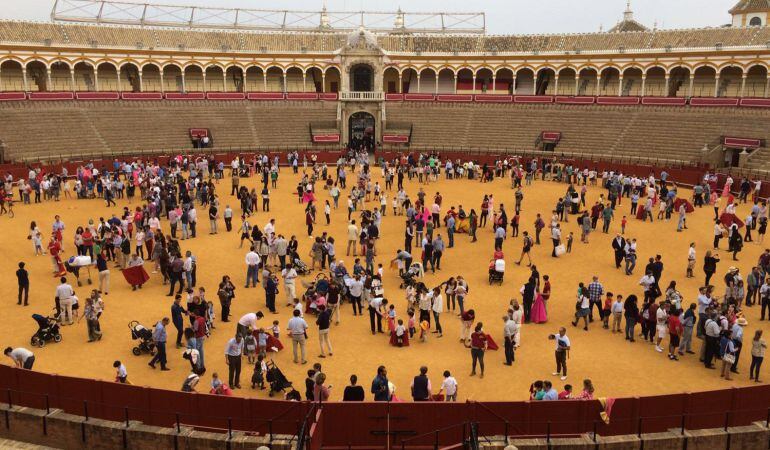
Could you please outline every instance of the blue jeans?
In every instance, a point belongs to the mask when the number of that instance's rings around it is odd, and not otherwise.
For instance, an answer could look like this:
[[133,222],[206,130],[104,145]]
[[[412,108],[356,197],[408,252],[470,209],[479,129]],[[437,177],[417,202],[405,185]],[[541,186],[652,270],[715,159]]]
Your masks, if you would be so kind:
[[199,354],[199,359],[198,363],[200,368],[201,368],[205,367],[204,358],[204,342],[205,338],[201,337],[200,338],[196,338],[196,349],[198,350]]
[[250,279],[252,283],[252,287],[255,287],[258,282],[259,284],[258,273],[258,269],[259,271],[258,265],[249,265],[247,269],[246,282],[245,287],[249,287]]
[[625,270],[628,275],[632,274],[636,264],[636,257],[630,258],[627,257],[625,260]]
[[630,318],[626,317],[626,321],[625,334],[626,339],[633,340],[634,338],[634,331],[636,323],[636,318]]
[[448,247],[450,248],[454,247],[454,231],[453,229],[449,229],[448,232]]

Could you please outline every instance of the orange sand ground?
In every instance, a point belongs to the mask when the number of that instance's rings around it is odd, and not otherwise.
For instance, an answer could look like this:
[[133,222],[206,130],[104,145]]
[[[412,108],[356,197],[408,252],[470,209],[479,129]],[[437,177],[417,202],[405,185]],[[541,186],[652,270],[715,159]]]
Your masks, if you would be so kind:
[[[718,371],[705,370],[691,354],[674,363],[642,341],[632,344],[594,323],[589,332],[570,326],[578,281],[588,282],[597,273],[607,290],[626,295],[643,293],[638,283],[648,257],[661,253],[665,264],[662,287],[676,278],[688,304],[693,301],[702,280],[702,259],[712,240],[712,208],[699,209],[688,219],[690,230],[676,234],[676,220],[641,223],[628,214],[630,202],[625,198],[610,232],[619,231],[622,213],[630,216],[626,236],[638,238],[639,260],[635,274],[629,278],[614,268],[610,240],[615,234],[592,233],[589,245],[581,244],[573,216],[564,227],[564,236],[575,231],[574,252],[558,260],[550,258],[551,244],[544,229],[544,243],[532,252],[541,273],[551,276],[553,288],[547,325],[523,325],[522,344],[512,368],[503,365],[503,351],[486,352],[486,378],[470,377],[470,352],[458,342],[461,321],[451,313],[443,313],[444,336],[403,348],[391,347],[383,335],[371,336],[367,316],[353,318],[349,303],[343,306],[342,324],[331,329],[334,356],[321,361],[332,386],[332,399],[339,399],[351,373],[357,374],[370,400],[369,385],[378,365],[385,364],[401,398],[409,398],[409,383],[421,364],[427,364],[434,388],[438,390],[445,368],[459,379],[459,400],[526,400],[530,383],[537,379],[554,379],[553,343],[545,337],[565,324],[572,342],[568,381],[578,390],[584,378],[591,378],[600,396],[634,396],[748,386],[749,350],[741,355],[740,374],[730,383],[719,378]],[[171,302],[158,274],[141,291],[132,292],[117,269],[112,269],[112,285],[102,320],[103,340],[87,344],[86,322],[63,328],[64,342],[36,350],[35,370],[108,380],[114,379],[113,360],[123,360],[133,383],[177,390],[188,373],[189,364],[172,344],[176,329],[168,326],[170,372],[152,371],[147,365],[150,356],[133,356],[128,321],[137,320],[149,327],[169,313]],[[0,327],[0,346],[29,346],[29,338],[37,328],[30,314],[51,312],[57,280],[51,276],[49,256],[33,256],[32,244],[26,238],[30,221],[34,219],[46,234],[58,212],[66,224],[65,250],[73,252],[72,238],[75,228],[119,208],[107,209],[101,200],[69,200],[31,205],[16,205],[16,218],[0,217],[1,273],[6,274],[0,292],[6,306],[4,326]],[[475,309],[487,332],[502,344],[502,316],[528,276],[528,268],[515,266],[521,247],[521,239],[508,239],[505,246],[509,269],[502,287],[487,284],[487,265],[492,252],[492,236],[489,227],[479,230],[479,241],[472,245],[466,235],[456,235],[456,247],[444,253],[443,271],[425,276],[429,286],[461,273],[471,285],[466,307]],[[239,251],[236,231],[210,236],[206,212],[199,209],[199,237],[181,242],[182,250],[191,249],[198,258],[198,286],[204,286],[220,312],[215,288],[223,274],[231,275],[237,287],[233,310],[235,322],[244,313],[265,309],[263,288],[243,289],[245,248]],[[298,178],[285,169],[281,172],[278,190],[272,192],[272,213],[260,212],[250,220],[262,227],[272,217],[277,218],[277,232],[300,237],[300,254],[305,261],[309,248],[302,211],[294,193]],[[429,199],[437,189],[442,192],[446,206],[462,204],[468,210],[479,207],[483,193],[493,193],[512,215],[514,201],[508,178],[488,184],[465,180],[443,181],[425,187]],[[390,211],[391,191],[388,200],[388,215],[384,218],[378,258],[386,267],[385,281],[386,295],[396,305],[399,317],[406,318],[404,294],[387,262],[403,243],[403,218],[394,219]],[[532,230],[536,212],[542,213],[547,222],[556,199],[565,192],[566,185],[539,181],[525,189],[521,230]],[[226,380],[223,348],[235,330],[234,322],[218,325],[204,345],[207,371],[199,390],[207,390],[213,371]],[[303,393],[305,373],[319,358],[314,319],[309,316],[308,366],[292,364],[290,341],[281,336],[288,349],[272,357]],[[351,268],[354,258],[344,256],[346,210],[333,211],[331,227],[324,226],[321,206],[317,233],[327,230],[337,239],[337,251]],[[27,260],[31,278],[31,307],[16,306],[16,263]],[[757,260],[764,246],[748,243],[739,258],[743,276]],[[698,251],[697,279],[685,279],[687,247],[694,240]],[[239,214],[239,202],[229,195],[230,182],[227,178],[218,185],[222,208],[228,203]],[[266,314],[266,327],[277,317],[284,329],[289,316],[282,290],[278,297],[279,315]],[[768,328],[758,320],[759,308],[749,309],[745,340],[750,340],[757,327]],[[721,278],[732,263],[724,250],[715,280],[721,296]],[[267,393],[244,388],[235,395],[267,398]],[[589,207],[603,190],[590,187],[588,197]],[[244,360],[243,387],[248,385],[252,370]],[[405,185],[412,198],[416,198],[417,181]],[[75,290],[83,299],[89,291],[86,286]],[[745,217],[749,206],[741,205],[738,216]],[[241,182],[252,188],[258,181],[253,178]],[[330,198],[326,192],[319,193],[320,201]],[[694,339],[697,352],[701,341]],[[565,384],[555,379],[558,388]]]

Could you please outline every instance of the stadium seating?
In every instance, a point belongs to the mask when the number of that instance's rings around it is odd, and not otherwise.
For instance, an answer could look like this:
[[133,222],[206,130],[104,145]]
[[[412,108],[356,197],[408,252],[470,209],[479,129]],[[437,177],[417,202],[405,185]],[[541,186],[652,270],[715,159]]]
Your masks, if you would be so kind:
[[[612,153],[617,155],[657,157],[661,159],[698,161],[704,144],[715,142],[722,135],[742,136],[770,140],[770,129],[766,126],[770,112],[732,108],[728,110],[720,108],[684,108],[637,106],[539,105],[499,104],[475,105],[408,102],[387,104],[388,121],[413,123],[412,144],[419,145],[454,146],[477,148],[496,148],[533,149],[535,141],[542,130],[560,131],[563,135],[556,151],[592,153]],[[751,162],[760,165],[760,159]]]
[[112,101],[8,102],[0,103],[0,138],[7,146],[6,158],[34,160],[72,155],[87,156],[91,154],[131,152],[152,149],[191,149],[189,129],[196,127],[208,128],[216,138],[215,148],[270,146],[274,148],[283,147],[307,147],[311,146],[309,122],[335,122],[337,105],[332,102],[276,102],[169,100],[163,101]]

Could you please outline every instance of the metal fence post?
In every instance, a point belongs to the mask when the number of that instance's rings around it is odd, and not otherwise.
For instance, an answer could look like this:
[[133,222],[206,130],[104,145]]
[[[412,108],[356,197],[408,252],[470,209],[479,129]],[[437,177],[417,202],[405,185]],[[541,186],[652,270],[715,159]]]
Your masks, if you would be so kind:
[[547,422],[547,427],[546,440],[548,444],[550,444],[551,426],[551,421]]
[[439,446],[439,433],[437,429],[435,432],[434,446],[434,450],[438,450]]

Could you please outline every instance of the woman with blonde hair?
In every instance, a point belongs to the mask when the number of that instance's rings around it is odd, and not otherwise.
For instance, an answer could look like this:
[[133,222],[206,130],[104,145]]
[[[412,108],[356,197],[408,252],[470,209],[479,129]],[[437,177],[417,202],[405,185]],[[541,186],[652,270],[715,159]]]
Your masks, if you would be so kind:
[[762,364],[767,345],[765,341],[762,337],[763,331],[759,328],[755,333],[752,343],[751,353],[752,359],[750,370],[750,379],[758,383],[760,382],[759,376],[760,368]]

